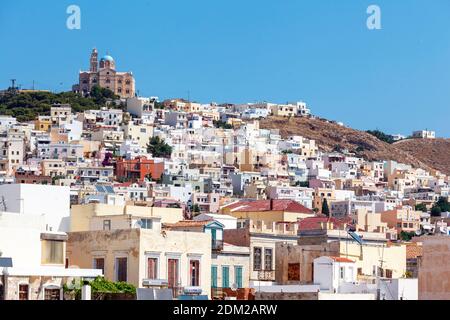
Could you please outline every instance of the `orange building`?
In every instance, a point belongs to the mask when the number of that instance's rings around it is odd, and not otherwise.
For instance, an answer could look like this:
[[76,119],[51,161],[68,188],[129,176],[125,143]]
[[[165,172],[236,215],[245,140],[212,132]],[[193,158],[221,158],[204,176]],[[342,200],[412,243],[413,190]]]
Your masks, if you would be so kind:
[[162,174],[164,170],[164,162],[157,162],[153,159],[148,159],[143,156],[142,157],[138,157],[132,160],[118,159],[116,165],[116,175],[118,179],[124,179],[141,182],[145,180],[145,178],[150,176],[154,180],[160,179]]

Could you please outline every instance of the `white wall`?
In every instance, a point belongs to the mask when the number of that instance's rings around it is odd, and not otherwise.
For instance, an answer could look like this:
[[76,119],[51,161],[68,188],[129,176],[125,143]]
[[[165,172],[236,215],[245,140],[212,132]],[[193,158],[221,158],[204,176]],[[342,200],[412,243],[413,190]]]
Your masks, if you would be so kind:
[[[38,185],[28,184],[6,184],[0,186],[0,210],[28,215],[45,215],[45,222],[48,227],[47,231],[61,231],[66,232],[70,231],[70,188],[65,186]],[[6,211],[1,202],[3,196],[6,206]]]
[[41,231],[45,226],[45,222],[44,217],[40,216],[28,217],[14,213],[0,212],[0,251],[3,257],[10,257],[13,261],[13,267],[25,268],[26,267],[39,267],[41,264],[41,244],[40,237]]
[[380,299],[384,300],[418,300],[418,279],[393,279],[391,280],[384,280],[380,282]]

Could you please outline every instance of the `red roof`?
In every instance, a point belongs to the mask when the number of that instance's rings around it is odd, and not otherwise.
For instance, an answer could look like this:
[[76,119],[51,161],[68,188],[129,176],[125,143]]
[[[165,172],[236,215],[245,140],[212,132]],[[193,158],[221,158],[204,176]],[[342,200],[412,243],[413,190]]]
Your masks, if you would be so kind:
[[311,214],[314,212],[301,204],[293,200],[287,200],[275,199],[273,200],[267,200],[245,201],[240,201],[229,205],[224,207],[231,209],[234,212],[239,212],[262,211],[279,211],[300,213]]
[[347,263],[353,263],[354,261],[347,258],[340,257],[330,256],[328,257],[330,258],[336,262]]

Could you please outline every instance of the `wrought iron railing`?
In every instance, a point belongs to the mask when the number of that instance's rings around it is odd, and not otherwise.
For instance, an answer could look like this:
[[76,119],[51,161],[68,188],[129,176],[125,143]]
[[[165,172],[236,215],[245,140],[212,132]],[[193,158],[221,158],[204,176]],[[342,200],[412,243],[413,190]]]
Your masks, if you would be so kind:
[[223,249],[224,244],[223,240],[212,240],[212,250],[215,251],[222,251]]
[[261,281],[274,281],[275,279],[275,271],[273,270],[259,270],[258,273],[258,280]]

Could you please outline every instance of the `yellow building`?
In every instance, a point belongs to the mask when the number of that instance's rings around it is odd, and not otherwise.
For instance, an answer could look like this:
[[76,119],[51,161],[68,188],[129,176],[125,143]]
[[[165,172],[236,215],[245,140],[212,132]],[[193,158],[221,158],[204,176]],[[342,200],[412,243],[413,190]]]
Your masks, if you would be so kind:
[[198,287],[202,288],[202,294],[210,296],[211,282],[211,235],[206,233],[161,230],[160,220],[152,217],[147,219],[137,227],[133,227],[100,231],[96,230],[80,232],[72,232],[68,233],[67,256],[71,266],[83,267],[87,266],[102,270],[105,277],[113,281],[121,281],[130,283],[138,287],[167,287],[172,289],[175,297],[181,293],[184,287]]
[[52,126],[52,122],[51,117],[47,116],[39,116],[37,120],[35,120],[35,130],[49,132]]

